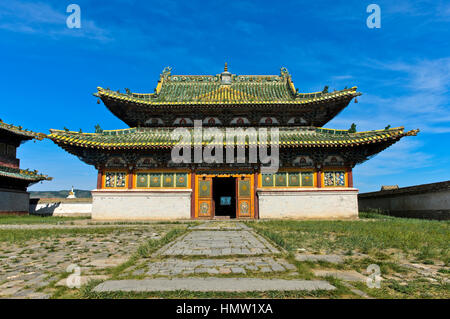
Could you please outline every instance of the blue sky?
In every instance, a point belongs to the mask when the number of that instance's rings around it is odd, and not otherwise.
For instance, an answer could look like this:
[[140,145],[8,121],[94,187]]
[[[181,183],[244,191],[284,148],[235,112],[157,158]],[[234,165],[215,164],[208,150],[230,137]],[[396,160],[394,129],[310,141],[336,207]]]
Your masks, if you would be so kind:
[[[362,191],[378,190],[380,186],[396,184],[402,186],[450,180],[450,105],[449,101],[450,73],[450,3],[446,1],[360,1],[192,1],[131,1],[119,0],[97,1],[26,1],[8,0],[0,3],[0,53],[1,65],[0,90],[2,94],[0,117],[3,121],[46,133],[51,128],[67,128],[91,133],[98,122],[103,129],[118,129],[127,127],[92,96],[98,86],[122,90],[126,87],[138,92],[153,92],[162,69],[171,65],[174,74],[217,74],[223,70],[223,64],[227,60],[230,72],[238,74],[278,74],[281,66],[285,66],[292,75],[296,87],[302,92],[318,91],[328,84],[331,90],[356,85],[363,94],[357,104],[352,103],[325,127],[347,129],[355,121],[358,131],[384,128],[388,125],[422,130],[418,136],[405,138],[387,150],[354,169],[355,186]],[[96,184],[96,170],[47,140],[40,142],[28,142],[19,149],[21,167],[35,169],[54,177],[53,181],[32,186],[29,190],[55,190],[71,188],[94,189]],[[69,29],[66,25],[66,8],[71,2],[81,6],[81,29]],[[368,29],[366,8],[372,2],[381,7],[381,29]]]

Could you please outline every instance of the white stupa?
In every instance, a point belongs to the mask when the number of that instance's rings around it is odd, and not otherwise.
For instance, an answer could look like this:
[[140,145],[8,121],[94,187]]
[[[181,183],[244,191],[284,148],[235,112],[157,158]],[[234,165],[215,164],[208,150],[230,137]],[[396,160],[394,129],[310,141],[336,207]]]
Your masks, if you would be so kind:
[[74,192],[73,185],[71,191],[69,191],[69,195],[66,197],[69,199],[77,198],[76,197]]

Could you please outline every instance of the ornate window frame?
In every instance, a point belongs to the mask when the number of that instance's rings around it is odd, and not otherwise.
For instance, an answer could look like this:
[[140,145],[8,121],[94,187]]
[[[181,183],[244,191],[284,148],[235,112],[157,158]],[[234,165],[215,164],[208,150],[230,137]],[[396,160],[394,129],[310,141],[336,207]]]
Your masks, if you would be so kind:
[[[326,188],[331,187],[338,187],[343,188],[348,187],[348,169],[341,167],[336,167],[334,168],[329,168],[323,169],[322,174],[321,173],[322,177],[322,187]],[[335,176],[337,172],[342,173],[344,173],[344,185],[336,185],[336,180]],[[334,174],[333,181],[333,185],[326,185],[325,182],[325,177],[326,173],[332,173]]]
[[[128,173],[126,170],[122,169],[106,169],[102,174],[102,188],[107,189],[127,189],[128,187]],[[114,175],[114,186],[107,186],[106,180],[107,174],[111,174],[112,172]],[[124,186],[117,186],[117,175],[120,173],[124,174],[125,183]]]

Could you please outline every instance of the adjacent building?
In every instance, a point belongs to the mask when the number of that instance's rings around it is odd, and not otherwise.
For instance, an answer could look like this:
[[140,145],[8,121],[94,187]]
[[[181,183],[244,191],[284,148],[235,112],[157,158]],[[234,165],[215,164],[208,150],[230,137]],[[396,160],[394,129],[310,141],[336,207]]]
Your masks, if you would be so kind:
[[46,180],[52,180],[48,176],[37,173],[37,171],[24,170],[20,169],[20,161],[17,157],[17,148],[24,142],[35,139],[41,140],[47,135],[26,130],[19,126],[10,125],[5,123],[0,120],[0,214],[28,214],[29,210],[29,194],[27,191],[27,187],[35,183]]
[[293,83],[291,76],[284,67],[278,75],[238,75],[229,73],[226,65],[222,73],[214,75],[173,75],[169,67],[163,71],[153,93],[133,93],[127,88],[123,93],[99,87],[95,94],[111,112],[131,128],[105,131],[98,126],[95,133],[83,133],[64,130],[52,130],[49,136],[56,144],[98,170],[97,187],[93,192],[92,219],[187,219],[234,218],[247,219],[270,218],[358,218],[357,190],[353,186],[352,168],[408,135],[416,135],[418,130],[406,131],[402,127],[363,132],[322,128],[360,94],[356,87],[330,92],[325,88],[322,92],[300,93]]

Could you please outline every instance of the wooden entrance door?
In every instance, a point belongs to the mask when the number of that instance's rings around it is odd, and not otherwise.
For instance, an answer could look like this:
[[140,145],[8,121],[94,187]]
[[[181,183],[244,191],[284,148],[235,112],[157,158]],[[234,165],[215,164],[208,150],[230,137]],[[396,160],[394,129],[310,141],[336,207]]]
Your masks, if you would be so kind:
[[236,178],[237,187],[236,188],[237,192],[236,201],[237,205],[236,206],[237,214],[236,214],[238,218],[253,218],[253,204],[252,200],[253,194],[252,179],[250,176],[245,176]]
[[197,216],[200,218],[210,218],[214,217],[214,203],[212,197],[213,192],[213,188],[212,177],[206,177],[198,176],[197,191],[198,196],[197,207]]

